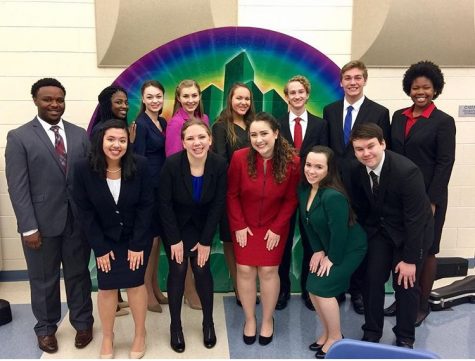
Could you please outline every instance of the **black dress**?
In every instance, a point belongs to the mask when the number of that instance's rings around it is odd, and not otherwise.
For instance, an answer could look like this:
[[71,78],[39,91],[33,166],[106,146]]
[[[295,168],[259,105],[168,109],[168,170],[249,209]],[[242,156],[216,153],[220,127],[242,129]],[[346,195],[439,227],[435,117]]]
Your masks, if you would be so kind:
[[[248,131],[233,123],[234,130],[236,135],[236,143],[233,148],[228,140],[225,122],[217,121],[213,126],[212,130],[213,140],[213,151],[222,156],[227,160],[228,165],[230,164],[233,153],[239,149],[247,147],[250,145]],[[223,212],[223,215],[220,221],[219,226],[220,239],[224,242],[232,242],[230,229],[226,212]]]

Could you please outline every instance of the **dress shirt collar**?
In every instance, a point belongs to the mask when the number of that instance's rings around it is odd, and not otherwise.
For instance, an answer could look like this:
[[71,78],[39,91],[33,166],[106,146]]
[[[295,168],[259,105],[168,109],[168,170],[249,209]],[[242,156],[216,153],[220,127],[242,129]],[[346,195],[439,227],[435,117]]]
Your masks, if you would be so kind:
[[356,112],[358,112],[361,106],[365,99],[365,98],[364,94],[359,100],[352,104],[349,103],[345,97],[344,100],[344,111],[351,105]]
[[[42,119],[37,115],[37,119],[38,119],[40,123],[47,133],[47,135],[50,130],[51,132],[51,127],[53,126]],[[59,122],[55,125],[59,126],[60,130],[64,132],[64,128],[63,119],[61,118]]]
[[289,120],[290,124],[293,124],[295,118],[299,117],[302,120],[300,121],[306,122],[308,119],[308,113],[306,109],[300,116],[295,115],[292,111],[289,111]]
[[[431,114],[436,107],[434,103],[432,101],[423,111],[420,116],[421,117],[426,118],[426,119],[430,117]],[[413,115],[414,105],[404,110],[402,114],[409,118],[414,118]]]
[[381,161],[375,169],[372,169],[368,167],[366,167],[366,170],[368,174],[372,171],[378,176],[378,180],[380,178],[382,169],[385,159],[385,152],[383,152],[383,155]]

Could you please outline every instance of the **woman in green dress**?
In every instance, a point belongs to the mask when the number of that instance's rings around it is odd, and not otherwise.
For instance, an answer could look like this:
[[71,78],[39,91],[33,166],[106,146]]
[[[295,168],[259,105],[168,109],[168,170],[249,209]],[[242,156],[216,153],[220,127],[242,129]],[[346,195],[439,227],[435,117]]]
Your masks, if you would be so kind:
[[349,204],[348,197],[340,179],[336,166],[333,152],[330,148],[323,146],[314,146],[304,158],[302,170],[302,184],[299,188],[299,200],[300,214],[313,251],[309,266],[310,273],[306,285],[312,302],[323,326],[323,331],[316,341],[309,346],[312,351],[316,351],[315,358],[325,358],[326,353],[332,344],[342,338],[340,323],[339,305],[335,297],[348,289],[350,279],[352,274],[363,260],[367,247],[366,234],[360,225],[356,223],[354,214]]

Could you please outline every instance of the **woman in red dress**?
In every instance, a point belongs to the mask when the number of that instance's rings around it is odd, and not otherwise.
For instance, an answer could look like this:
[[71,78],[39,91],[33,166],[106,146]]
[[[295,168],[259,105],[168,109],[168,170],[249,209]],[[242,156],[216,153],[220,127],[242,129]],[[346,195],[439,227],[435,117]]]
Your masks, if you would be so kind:
[[237,286],[246,318],[243,333],[243,339],[246,344],[255,343],[257,331],[257,322],[255,316],[256,278],[259,277],[262,306],[262,323],[259,338],[260,345],[266,345],[272,341],[274,326],[273,315],[280,287],[279,282],[278,269],[284,250],[289,230],[289,221],[297,205],[297,187],[299,179],[299,159],[290,145],[280,134],[278,124],[274,117],[267,113],[258,113],[249,126],[251,146],[234,152],[228,172],[227,208],[237,265]]

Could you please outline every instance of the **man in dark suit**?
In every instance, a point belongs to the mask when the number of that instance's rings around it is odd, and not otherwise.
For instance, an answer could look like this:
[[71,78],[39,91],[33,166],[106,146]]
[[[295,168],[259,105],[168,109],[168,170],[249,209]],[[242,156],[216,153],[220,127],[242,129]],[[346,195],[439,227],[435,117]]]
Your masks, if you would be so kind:
[[410,160],[396,153],[386,150],[386,146],[381,128],[373,123],[365,123],[353,127],[350,140],[354,148],[356,158],[360,163],[351,170],[351,181],[354,207],[359,221],[366,231],[368,239],[367,268],[363,292],[365,319],[363,341],[378,342],[382,335],[384,319],[384,285],[392,270],[397,310],[396,325],[393,329],[396,336],[396,346],[412,348],[415,337],[415,324],[418,307],[420,290],[418,280],[424,258],[432,242],[433,234],[433,219],[429,200],[426,194],[423,177],[418,167]]
[[[289,113],[283,118],[279,120],[281,129],[281,133],[288,142],[296,148],[299,153],[300,157],[304,156],[314,145],[328,145],[328,130],[326,121],[308,112],[306,108],[306,104],[310,96],[311,86],[307,78],[303,76],[298,75],[291,78],[284,87],[284,93],[289,105]],[[282,261],[279,267],[280,285],[280,291],[276,309],[280,310],[285,308],[290,298],[290,268],[292,253],[296,216],[296,212],[291,219],[290,229]],[[312,253],[308,240],[305,234],[303,226],[299,226],[303,249],[303,255],[301,277],[302,298],[308,308],[313,310],[313,306],[306,290],[306,284],[309,268],[309,264]]]
[[[342,179],[349,193],[350,193],[349,177],[349,172],[352,166],[357,163],[352,146],[349,141],[351,129],[356,125],[368,122],[374,123],[381,127],[383,131],[384,138],[387,145],[390,139],[390,130],[389,113],[388,109],[371,100],[364,96],[364,90],[368,77],[367,69],[364,63],[360,61],[351,61],[342,67],[340,74],[340,84],[344,91],[344,98],[326,106],[323,111],[323,117],[328,121],[329,135],[329,147],[334,151],[336,161],[341,173]],[[351,279],[349,291],[354,310],[359,314],[363,314],[364,310],[361,292],[365,268],[365,262],[364,261],[353,275]]]
[[44,78],[32,85],[31,94],[39,113],[33,120],[8,133],[5,153],[8,190],[15,214],[26,260],[30,284],[32,309],[37,322],[34,328],[40,349],[49,353],[57,352],[58,347],[55,335],[61,316],[60,285],[60,267],[62,263],[71,325],[76,329],[75,347],[84,348],[92,339],[92,327],[93,323],[91,293],[91,283],[88,268],[90,248],[81,235],[76,216],[76,209],[71,200],[72,167],[76,160],[85,157],[88,147],[88,140],[85,130],[65,121],[61,117],[65,109],[65,89],[57,79]]

